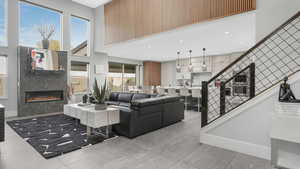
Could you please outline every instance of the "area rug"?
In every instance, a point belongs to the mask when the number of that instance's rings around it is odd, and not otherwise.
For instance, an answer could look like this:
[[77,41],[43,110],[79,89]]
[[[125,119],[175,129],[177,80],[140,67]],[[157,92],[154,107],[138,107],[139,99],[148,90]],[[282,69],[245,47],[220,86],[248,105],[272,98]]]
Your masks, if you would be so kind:
[[[41,117],[22,120],[16,120],[7,122],[8,125],[46,159],[52,158],[60,155],[80,149],[84,147],[96,144],[104,141],[105,139],[103,136],[99,135],[87,137],[86,127],[80,124],[74,119],[70,117],[63,115],[52,115],[54,116]],[[109,138],[115,137],[116,135],[112,133]]]

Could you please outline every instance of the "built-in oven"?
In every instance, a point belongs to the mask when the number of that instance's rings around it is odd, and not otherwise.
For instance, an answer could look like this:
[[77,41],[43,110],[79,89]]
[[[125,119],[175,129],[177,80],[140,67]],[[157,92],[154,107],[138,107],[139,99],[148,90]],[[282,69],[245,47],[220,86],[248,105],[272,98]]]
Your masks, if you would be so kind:
[[245,96],[245,97],[249,96],[249,87],[245,85],[242,85],[238,86],[233,86],[233,96]]
[[249,96],[250,82],[250,75],[248,71],[240,73],[235,72],[232,74],[236,77],[233,79],[232,86],[232,90],[233,96],[243,96],[247,97]]

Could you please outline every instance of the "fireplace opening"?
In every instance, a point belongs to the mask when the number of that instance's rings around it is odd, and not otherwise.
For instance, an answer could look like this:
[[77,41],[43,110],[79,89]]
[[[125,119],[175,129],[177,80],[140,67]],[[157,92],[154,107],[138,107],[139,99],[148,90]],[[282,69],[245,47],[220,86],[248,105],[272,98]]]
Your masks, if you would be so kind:
[[29,103],[44,102],[62,101],[64,100],[64,92],[62,91],[31,91],[29,92],[25,92],[25,103]]

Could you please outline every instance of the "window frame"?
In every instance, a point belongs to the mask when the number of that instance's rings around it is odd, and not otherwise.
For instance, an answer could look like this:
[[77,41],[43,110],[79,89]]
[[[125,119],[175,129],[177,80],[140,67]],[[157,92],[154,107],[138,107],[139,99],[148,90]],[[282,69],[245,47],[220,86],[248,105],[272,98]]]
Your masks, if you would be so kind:
[[90,90],[90,83],[91,73],[90,75],[91,66],[90,66],[91,64],[89,62],[81,61],[72,60],[70,64],[70,71],[69,75],[70,85],[72,88],[72,62],[75,63],[82,63],[87,65],[87,88],[85,92],[75,92],[75,90],[73,94],[76,95],[80,95],[88,93]]
[[[18,45],[21,46],[20,42],[21,32],[21,3],[26,3],[30,5],[35,6],[39,8],[43,8],[51,11],[56,12],[60,15],[60,28],[59,26],[60,33],[59,38],[60,36],[60,50],[62,51],[64,48],[64,44],[63,46],[64,38],[63,40],[64,35],[63,22],[64,16],[64,12],[60,10],[43,5],[26,0],[18,0],[18,4],[19,16],[18,15],[19,20],[18,33],[19,33],[18,38]],[[39,48],[37,47],[32,47],[35,48]],[[32,46],[28,46],[26,47],[30,47]]]
[[4,54],[0,54],[0,57],[2,57],[6,58],[6,80],[5,84],[4,88],[5,86],[4,93],[5,91],[4,96],[0,96],[0,100],[7,100],[8,98],[8,55]]
[[7,48],[8,46],[8,28],[7,30],[8,26],[8,0],[3,0],[4,2],[4,24],[3,22],[4,26],[4,45],[0,45],[0,47],[2,47]]
[[[91,31],[91,20],[77,15],[71,14],[70,16],[69,25],[70,39],[69,37],[70,41],[70,54],[72,57],[76,57],[87,58],[91,57],[91,52],[92,54],[91,47],[91,36],[92,38]],[[73,29],[72,25],[72,21],[73,17],[75,18],[84,20],[88,22],[87,27],[87,56],[74,55],[72,52],[72,50],[73,50],[71,45],[72,43],[72,36],[73,38],[72,33],[73,35],[72,31]]]
[[[127,91],[125,89],[125,87],[124,79],[125,77],[126,79],[125,74],[134,74],[132,73],[125,73],[125,65],[129,65],[137,67],[139,65],[137,64],[125,63],[115,62],[111,61],[113,62],[108,62],[108,68],[110,64],[121,64],[122,66],[122,72],[118,72],[120,75],[121,73],[122,83],[122,87],[121,85],[122,91],[123,92]],[[137,86],[137,71],[135,68],[135,86]],[[108,71],[108,76],[106,78],[108,81],[109,74],[112,73],[117,73],[115,72],[109,72],[109,69]]]

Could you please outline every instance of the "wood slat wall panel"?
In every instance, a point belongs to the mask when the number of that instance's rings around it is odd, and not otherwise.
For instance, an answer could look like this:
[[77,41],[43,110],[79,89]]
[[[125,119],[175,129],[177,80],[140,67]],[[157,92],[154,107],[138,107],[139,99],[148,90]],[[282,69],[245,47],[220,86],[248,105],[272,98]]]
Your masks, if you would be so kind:
[[152,1],[146,0],[136,0],[136,37],[139,37],[152,34],[157,33],[162,31],[162,5],[161,0],[150,0]]
[[120,30],[119,32],[120,26],[120,5],[119,1],[121,0],[114,0],[114,1],[106,5],[105,8],[104,12],[105,14],[105,44],[108,44],[118,42],[120,41]]
[[188,20],[186,19],[187,11],[187,1],[185,0],[162,0],[162,6],[163,20],[162,18],[163,24],[163,30],[168,30],[172,29],[188,24]]
[[144,86],[156,86],[161,85],[161,63],[157,62],[155,62],[147,61],[143,63],[144,67]]
[[136,37],[135,34],[136,30],[135,32],[136,11],[136,0],[120,0],[120,37],[120,41],[123,41],[133,39]]
[[105,43],[108,44],[138,38],[160,32],[166,31],[187,25],[228,16],[256,9],[256,0],[113,0],[112,2],[105,5],[105,20],[106,36]]

